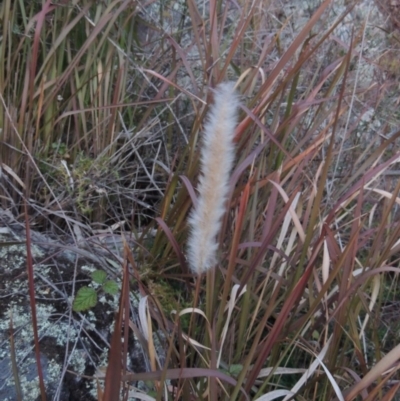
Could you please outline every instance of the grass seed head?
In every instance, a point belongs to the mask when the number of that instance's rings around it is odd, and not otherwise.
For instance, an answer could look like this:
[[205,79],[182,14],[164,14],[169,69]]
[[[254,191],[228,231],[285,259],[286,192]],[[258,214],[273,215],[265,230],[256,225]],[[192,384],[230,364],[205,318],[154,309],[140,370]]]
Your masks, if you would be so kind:
[[198,187],[199,197],[189,217],[190,234],[188,242],[188,258],[190,267],[193,272],[200,275],[215,265],[218,245],[217,236],[221,228],[221,221],[225,211],[225,205],[229,191],[229,179],[235,156],[234,138],[237,121],[237,112],[239,100],[235,92],[233,83],[228,82],[218,85],[215,94],[214,103],[211,107],[208,115],[208,119],[205,125],[203,137],[203,146],[201,152],[201,173]]

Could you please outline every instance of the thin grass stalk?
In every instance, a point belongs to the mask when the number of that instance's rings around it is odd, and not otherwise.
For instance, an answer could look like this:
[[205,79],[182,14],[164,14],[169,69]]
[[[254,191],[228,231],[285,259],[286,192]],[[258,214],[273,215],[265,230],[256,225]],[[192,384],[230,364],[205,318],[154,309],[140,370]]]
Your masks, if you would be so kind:
[[[288,95],[286,108],[284,116],[284,120],[288,120],[291,115],[295,96],[299,82],[300,74],[300,70],[294,75],[292,84]],[[283,161],[283,152],[279,151],[275,161],[274,170],[279,169]],[[287,129],[283,129],[281,133],[280,131],[278,137],[282,139],[280,142],[282,142],[284,147],[286,148],[285,144],[286,140]],[[306,47],[307,40],[303,46],[303,49],[305,45]],[[271,153],[276,153],[272,151]],[[301,58],[301,52],[300,55]]]
[[323,193],[325,186],[331,161],[333,157],[333,151],[335,140],[335,133],[339,118],[341,108],[341,104],[346,86],[346,79],[351,57],[351,48],[344,61],[345,72],[335,116],[330,141],[318,187],[311,214],[306,237],[302,254],[300,256],[298,273],[296,274],[295,281],[297,281],[301,273],[301,268],[304,264],[307,255],[307,251],[311,242],[313,235],[313,227],[315,227],[319,215],[320,205],[322,201]]
[[[120,398],[121,381],[127,374],[127,363],[129,324],[130,317],[129,286],[129,275],[128,261],[133,262],[132,254],[126,242],[124,242],[124,253],[123,274],[122,285],[118,309],[115,321],[114,331],[112,335],[110,351],[109,352],[109,360],[105,378],[104,401],[112,401]],[[124,384],[123,389],[123,394],[126,398],[129,389]],[[122,345],[121,333],[123,328],[124,342]]]
[[240,285],[239,294],[243,288],[253,276],[256,269],[262,262],[272,242],[272,240],[276,234],[282,222],[292,203],[296,193],[295,191],[291,196],[287,203],[285,204],[280,213],[276,218],[267,236],[263,238],[261,244],[251,262],[248,268],[243,275],[240,281]]
[[[0,5],[1,19],[3,21],[2,36],[2,45],[0,48],[0,60],[4,60],[8,59],[8,63],[0,63],[0,89],[2,93],[4,93],[5,87],[5,79],[7,70],[9,71],[9,63],[11,58],[6,58],[7,47],[6,44],[12,48],[12,42],[9,37],[9,32],[11,32],[12,21],[14,18],[14,12],[11,18],[11,0],[4,0],[1,6]],[[4,112],[2,107],[0,104],[0,126],[3,127],[4,125]],[[11,52],[11,49],[8,50]]]
[[[206,315],[209,322],[213,322],[215,311],[218,306],[218,301],[215,295],[217,294],[215,285],[216,275],[215,269],[209,269],[206,274],[206,298],[205,303],[206,311]],[[210,346],[211,342],[206,342],[206,346]],[[207,339],[210,341],[212,339]]]
[[[397,399],[395,398],[399,393],[400,387],[400,383],[397,383],[392,386],[387,393],[383,396],[381,401],[391,401]],[[383,382],[382,385],[383,387]],[[389,379],[388,380],[389,382]]]
[[24,203],[25,223],[26,236],[27,260],[28,288],[29,288],[29,298],[31,310],[32,320],[32,328],[33,332],[35,353],[36,363],[38,373],[40,392],[40,396],[42,401],[46,401],[46,394],[43,371],[41,363],[38,327],[36,310],[35,291],[34,276],[34,272],[31,243],[29,220],[27,203],[25,199]]
[[235,387],[230,395],[230,401],[236,401],[242,386],[244,385],[249,371],[252,369],[251,365],[256,358],[258,350],[257,349],[262,335],[263,329],[266,325],[269,317],[269,315],[265,313],[259,323],[260,330],[256,333],[250,349],[247,353],[246,357],[242,364],[242,369],[237,379],[237,383]]
[[231,291],[232,285],[232,278],[234,273],[234,269],[236,265],[236,260],[238,249],[239,244],[242,233],[245,216],[250,194],[250,184],[249,181],[246,185],[240,200],[239,208],[237,213],[236,220],[235,229],[232,241],[229,257],[229,261],[226,273],[224,280],[223,292],[219,304],[219,309],[217,321],[217,332],[219,336],[224,322],[223,316],[225,312],[225,308],[227,301],[227,299]]
[[[258,274],[256,273],[252,281],[249,282],[247,289],[243,296],[240,312],[240,316],[237,340],[240,345],[246,343],[245,338],[246,332],[250,331],[252,327],[249,327],[248,317],[250,313],[251,299],[251,295],[253,292],[257,282]],[[254,188],[254,193],[251,200],[250,220],[248,229],[249,241],[254,243],[254,235],[256,231],[256,226],[255,222],[257,213],[257,205],[259,201],[259,190],[258,181],[263,170],[264,159],[262,159],[261,168],[257,172]],[[236,362],[240,360],[240,355],[242,351],[241,345],[237,350],[235,357]],[[247,262],[250,262],[251,256],[251,251],[249,248],[246,252],[246,258]]]
[[[327,279],[319,291],[317,295],[313,300],[313,303],[309,305],[309,307],[305,315],[300,317],[292,326],[293,329],[296,330],[310,320],[312,315],[314,315],[320,306],[323,299],[326,295],[334,282],[337,281],[340,283],[340,274],[343,268],[344,260],[348,257],[351,247],[348,246],[344,251],[340,253],[340,257],[333,266]],[[324,230],[327,238],[331,238],[334,236],[329,235],[329,221],[324,226]],[[330,321],[333,319],[333,315],[329,316]],[[338,306],[335,310],[339,309],[339,304]],[[355,240],[351,240],[352,243]]]
[[[178,73],[181,68],[183,63],[180,61],[178,61],[174,70],[173,69],[165,80],[166,82],[162,85],[157,94],[153,99],[156,100],[160,99],[171,83],[175,81]],[[150,104],[145,110],[142,118],[137,125],[137,131],[139,131],[145,127],[149,120],[151,114],[154,110],[155,106],[156,105]],[[146,72],[155,72],[146,69]],[[163,76],[160,74],[156,74],[160,77]],[[162,65],[162,64],[158,66],[159,69]]]
[[204,56],[204,52],[201,51],[202,47],[202,44],[206,42],[204,38],[204,29],[205,23],[202,19],[198,10],[196,2],[193,0],[189,0],[187,3],[191,22],[192,26],[192,31],[195,39],[195,43],[199,52],[199,60],[201,64],[202,71],[207,71],[206,66],[206,61]]
[[[57,101],[52,101],[45,109],[43,115],[44,122],[42,136],[45,148],[44,153],[45,157],[48,156],[54,132],[55,121],[58,112],[58,108]],[[47,81],[56,82],[58,74],[58,62],[57,58],[53,58],[51,64],[49,67],[48,71],[44,73],[41,79],[44,85]],[[53,44],[59,32],[57,30],[53,30],[53,36],[51,40]],[[59,19],[58,15],[62,10],[55,10],[55,20]],[[47,57],[47,54],[45,54],[45,50],[43,50],[43,57]],[[42,116],[42,112],[38,112],[38,116]],[[43,90],[43,98],[44,96],[46,91]],[[37,130],[37,135],[41,131]],[[40,119],[38,117],[38,122]]]
[[[191,204],[190,203],[188,198],[187,201],[184,206],[181,210],[181,212],[178,216],[173,232],[172,232],[174,236],[177,236],[179,233],[182,238],[181,227],[185,225],[184,224],[186,220],[186,215],[188,215],[184,212],[186,211],[190,208]],[[166,258],[168,257],[170,250],[170,246],[168,243],[163,253],[163,257]]]
[[[174,119],[174,115],[171,108],[170,108],[166,118],[167,122],[167,126],[168,126],[166,134],[167,142],[167,147],[168,151],[172,153],[172,147],[174,140],[173,141],[174,131],[173,123]],[[169,97],[174,100],[177,96],[175,87],[171,85],[168,89]],[[176,68],[176,57],[174,49],[173,50],[172,65],[172,69]]]
[[[209,5],[210,28],[209,35],[209,49],[207,49],[207,58],[210,64],[209,67],[213,74],[210,77],[211,81],[218,82],[221,80],[219,64],[220,64],[220,56],[218,34],[218,25],[219,21],[218,16],[220,7],[217,7],[218,0],[210,0]],[[220,29],[224,29],[221,26]]]
[[[200,297],[201,277],[196,277],[196,283],[195,290],[193,298],[193,302],[192,306],[193,310],[198,307]],[[188,335],[190,336],[192,335],[195,339],[196,335],[196,322],[193,320],[198,318],[197,317],[193,312],[190,316],[190,318],[188,330]],[[211,340],[207,337],[205,341],[209,340],[210,341]],[[205,344],[207,345],[205,346],[209,346],[209,342]],[[206,303],[208,306],[208,303],[206,299]],[[193,334],[192,334],[192,330],[194,330]],[[207,317],[207,313],[206,311],[206,315]]]
[[[181,227],[175,224],[174,218],[178,219],[182,214],[187,212],[191,206],[190,199],[187,195],[187,192],[183,188],[179,191],[174,204],[173,204],[175,190],[178,183],[179,177],[174,176],[166,190],[161,208],[161,219],[167,222],[167,226],[174,226],[178,229]],[[153,255],[159,255],[166,252],[166,247],[168,247],[167,240],[164,235],[162,230],[158,229],[150,253]]]
[[[348,299],[350,293],[348,289],[346,293],[342,299],[339,299],[338,306],[334,310],[333,314],[330,315],[329,320],[331,320],[337,313],[341,314],[339,316],[340,321],[336,322],[333,332],[333,342],[328,354],[328,359],[330,363],[328,368],[331,370],[335,368],[335,366],[340,365],[340,361],[337,361],[338,355],[342,355],[338,351],[339,344],[341,343],[343,332],[343,315],[346,311],[340,306],[344,303],[344,299]],[[350,254],[353,252],[354,246],[356,246],[356,242],[357,236],[353,237],[343,252],[343,256],[341,256],[337,264],[333,269],[331,274],[338,282],[339,287],[343,281],[342,278],[342,271],[346,271],[346,262],[348,262]],[[322,299],[319,295],[316,299]]]
[[[260,0],[256,0],[251,2],[246,2],[241,15],[240,20],[234,35],[232,43],[230,44],[229,51],[224,60],[224,64],[220,72],[220,77],[227,76],[228,69],[230,65],[235,65],[233,59],[238,50],[240,44],[246,34],[246,30],[251,22],[253,16],[258,7],[261,2]],[[250,4],[251,9],[248,12],[246,6]]]
[[[349,244],[350,249],[347,255],[348,255],[345,261],[339,285],[339,303],[347,293],[349,287],[351,278],[353,275],[355,264],[356,256],[358,251],[357,246],[359,242],[359,237],[361,226],[361,213],[362,203],[364,199],[362,190],[360,190],[355,211],[351,229],[350,238],[352,238],[351,245]],[[337,320],[338,324],[343,324],[345,316],[343,316],[344,311],[342,310]]]
[[[250,366],[257,357],[256,351],[259,344],[265,327],[270,316],[270,313],[265,313],[260,321],[258,329],[254,337],[250,351],[246,354],[248,355],[244,361],[242,370],[237,379],[237,384],[232,392],[230,401],[235,401],[241,391],[241,387],[244,383],[250,369]],[[252,276],[255,269],[263,258],[272,238],[275,236],[276,232],[288,210],[295,195],[289,200],[276,220],[267,237],[263,241],[257,253],[253,259],[244,276],[241,280],[241,285],[238,291],[239,294]],[[247,378],[246,387],[249,382],[249,378]],[[250,375],[254,372],[251,368]],[[271,309],[274,306],[270,305]]]
[[265,343],[264,343],[261,351],[255,362],[253,367],[250,373],[245,387],[246,391],[250,391],[251,387],[254,383],[273,346],[282,330],[286,322],[287,317],[294,305],[299,299],[302,294],[314,267],[317,255],[322,244],[321,240],[319,239],[315,252],[302,276],[299,281],[297,281],[295,286],[289,296],[286,300],[272,329]]
[[[25,63],[24,68],[25,66],[25,74],[23,80],[23,87],[21,95],[19,115],[17,129],[24,141],[29,152],[33,151],[28,137],[27,139],[25,136],[25,132],[27,131],[28,121],[28,114],[27,109],[29,106],[28,102],[29,90],[30,63],[31,58],[31,54],[28,50]],[[22,144],[19,144],[20,148]]]
[[[181,353],[184,348],[183,337],[180,328],[180,320],[178,315],[176,313],[175,320],[173,327],[173,331],[170,336],[167,337],[168,343],[168,348],[165,359],[165,363],[161,370],[160,385],[159,391],[157,392],[156,401],[162,401],[164,383],[166,382],[166,377],[169,365],[170,367],[173,364],[172,357],[174,351],[176,352],[173,339],[177,338],[179,342],[179,349]],[[183,357],[180,362],[181,362],[180,366],[184,367],[185,362]],[[187,391],[183,388],[183,393],[184,397],[188,395]],[[179,393],[179,384],[176,386]]]
[[382,217],[381,222],[379,226],[369,253],[368,259],[377,266],[379,267],[384,264],[386,260],[388,260],[390,256],[390,252],[393,246],[398,240],[400,236],[400,225],[396,225],[395,230],[391,236],[389,236],[389,240],[383,247],[379,244],[378,239],[383,235],[385,228],[385,222],[388,221],[390,212],[394,207],[396,203],[397,197],[400,191],[400,180],[391,195],[388,206]]
[[10,360],[11,360],[14,383],[16,394],[17,401],[21,401],[23,400],[23,396],[20,379],[19,378],[18,365],[17,361],[15,344],[14,335],[13,318],[11,312],[10,317],[9,327],[10,337]]
[[[118,73],[116,79],[115,88],[113,91],[112,105],[116,105],[121,103],[125,97],[125,93],[124,89],[126,85],[126,69],[124,61],[119,57],[120,64],[118,69]],[[117,107],[113,107],[111,110],[110,128],[109,137],[109,142],[104,144],[105,149],[108,143],[113,145],[109,147],[108,154],[110,158],[116,152],[115,132],[118,132],[120,128],[119,119],[117,118],[119,109]]]
[[[216,323],[215,314],[211,324],[210,334],[211,336],[210,341],[211,349],[210,354],[211,352],[209,365],[211,369],[216,369],[220,366],[217,366],[217,352],[219,351],[217,342],[218,342],[217,336]],[[215,377],[211,375],[208,379],[208,392],[210,400],[214,400],[218,399],[217,385],[217,381]],[[215,268],[208,273],[215,275]]]

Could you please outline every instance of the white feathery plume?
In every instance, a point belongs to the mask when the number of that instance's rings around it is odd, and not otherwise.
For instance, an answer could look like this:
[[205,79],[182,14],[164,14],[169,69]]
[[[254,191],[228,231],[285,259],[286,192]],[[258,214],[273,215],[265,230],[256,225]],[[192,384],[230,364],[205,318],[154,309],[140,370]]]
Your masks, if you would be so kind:
[[199,275],[216,265],[216,255],[218,247],[217,237],[220,230],[226,206],[225,204],[229,193],[229,180],[235,156],[234,134],[237,121],[237,110],[240,102],[231,81],[218,85],[215,92],[214,103],[210,108],[203,135],[203,145],[201,153],[201,163],[198,190],[199,196],[188,219],[188,223],[190,227],[190,235],[188,241],[188,259],[191,270]]

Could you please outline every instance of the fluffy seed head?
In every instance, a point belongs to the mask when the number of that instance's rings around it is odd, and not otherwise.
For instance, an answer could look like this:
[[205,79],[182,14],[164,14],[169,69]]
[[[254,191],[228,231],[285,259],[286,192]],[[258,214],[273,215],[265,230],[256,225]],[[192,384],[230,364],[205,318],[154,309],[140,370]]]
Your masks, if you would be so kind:
[[239,99],[235,92],[233,83],[227,82],[219,85],[215,92],[214,103],[210,108],[207,121],[204,129],[199,183],[198,188],[199,197],[189,217],[190,235],[188,241],[188,259],[191,270],[200,275],[215,265],[218,246],[217,237],[220,230],[225,209],[225,205],[229,191],[229,180],[235,156],[234,135],[237,122],[237,111],[239,104]]

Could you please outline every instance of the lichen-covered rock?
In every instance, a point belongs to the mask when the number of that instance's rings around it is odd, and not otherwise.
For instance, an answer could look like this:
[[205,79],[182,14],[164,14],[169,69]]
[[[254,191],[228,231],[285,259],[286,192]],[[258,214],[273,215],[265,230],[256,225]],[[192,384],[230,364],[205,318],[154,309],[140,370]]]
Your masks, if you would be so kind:
[[[99,299],[97,305],[89,311],[77,313],[72,310],[73,298],[79,288],[85,285],[95,286],[90,277],[90,272],[96,269],[103,269],[118,283],[118,274],[112,274],[119,261],[109,264],[106,257],[100,252],[92,255],[86,250],[56,243],[42,235],[32,231],[32,253],[34,263],[36,310],[40,343],[40,358],[44,376],[48,400],[75,401],[83,400],[88,401],[97,399],[97,381],[93,377],[106,366],[115,313],[118,307],[119,294],[113,296],[99,292]],[[34,401],[40,399],[40,394],[33,336],[31,310],[28,290],[27,259],[24,227],[12,219],[10,215],[0,209],[0,401],[17,401],[16,379],[13,372],[12,364],[14,356],[23,401]],[[130,332],[128,366],[132,372],[146,371],[145,360],[140,344]],[[132,293],[132,309],[134,312],[137,304]],[[14,344],[14,353],[11,348],[11,331]]]

